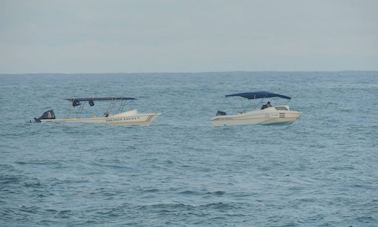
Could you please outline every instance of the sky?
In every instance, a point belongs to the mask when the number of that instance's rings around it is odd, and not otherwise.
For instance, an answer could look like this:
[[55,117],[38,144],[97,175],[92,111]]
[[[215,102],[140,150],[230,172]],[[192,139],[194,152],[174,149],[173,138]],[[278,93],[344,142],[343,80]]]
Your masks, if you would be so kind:
[[378,70],[378,0],[176,0],[22,0],[0,0],[0,73],[104,73],[169,72],[250,71],[324,71],[351,70]]

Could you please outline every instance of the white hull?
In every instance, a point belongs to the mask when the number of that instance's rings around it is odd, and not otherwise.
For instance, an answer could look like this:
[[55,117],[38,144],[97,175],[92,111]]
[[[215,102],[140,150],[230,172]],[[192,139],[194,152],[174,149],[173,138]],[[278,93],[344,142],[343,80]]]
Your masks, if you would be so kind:
[[274,106],[263,110],[259,110],[251,111],[234,115],[224,115],[215,117],[211,119],[213,127],[226,126],[237,125],[260,124],[264,125],[273,124],[288,124],[292,123],[299,118],[301,113],[296,111],[290,111],[287,106],[287,110],[276,110]]
[[133,125],[147,126],[149,125],[161,114],[159,113],[139,113],[135,110],[131,110],[133,111],[129,111],[113,115],[109,115],[108,117],[100,117],[78,118],[74,118],[52,119],[42,119],[41,122],[54,122],[59,123],[57,122],[72,123],[90,123],[101,124],[122,125],[126,126]]

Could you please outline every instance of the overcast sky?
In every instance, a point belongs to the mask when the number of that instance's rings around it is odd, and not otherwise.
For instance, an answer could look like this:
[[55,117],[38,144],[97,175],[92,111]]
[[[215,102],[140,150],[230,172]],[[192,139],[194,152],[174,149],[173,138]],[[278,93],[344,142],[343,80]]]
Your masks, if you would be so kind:
[[50,72],[66,73],[137,72],[187,72],[210,71],[279,71],[302,70],[306,71],[329,70],[378,70],[378,0],[204,0],[80,0],[12,0],[6,1],[0,0],[0,73],[27,73]]

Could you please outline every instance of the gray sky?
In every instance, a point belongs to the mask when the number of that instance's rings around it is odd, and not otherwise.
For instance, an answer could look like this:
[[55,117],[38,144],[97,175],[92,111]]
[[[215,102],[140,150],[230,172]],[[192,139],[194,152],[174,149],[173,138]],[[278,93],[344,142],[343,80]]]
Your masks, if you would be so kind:
[[23,73],[56,72],[66,73],[103,72],[184,72],[215,71],[306,70],[378,70],[378,0],[204,0],[126,0],[122,1],[74,0],[0,0],[0,73]]

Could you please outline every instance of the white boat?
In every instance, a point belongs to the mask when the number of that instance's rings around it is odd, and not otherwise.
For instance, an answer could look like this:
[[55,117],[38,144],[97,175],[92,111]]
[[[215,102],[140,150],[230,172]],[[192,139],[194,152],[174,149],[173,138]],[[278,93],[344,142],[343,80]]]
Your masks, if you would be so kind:
[[[223,126],[239,125],[258,124],[266,125],[273,124],[288,124],[292,123],[298,119],[301,114],[300,112],[290,110],[289,106],[287,105],[271,106],[269,102],[260,109],[257,109],[252,111],[244,112],[232,115],[228,115],[222,111],[217,111],[217,116],[211,119],[212,125],[216,127]],[[278,97],[286,99],[291,99],[290,97],[274,93],[263,91],[253,92],[241,93],[226,95],[226,97],[238,96],[243,97],[249,99],[254,99],[269,98]]]
[[[40,122],[57,123],[61,122],[68,123],[90,123],[101,124],[122,125],[126,126],[133,125],[147,126],[151,124],[161,113],[140,113],[136,110],[132,110],[113,114],[108,111],[105,112],[104,116],[83,117],[79,117],[65,118],[57,119],[53,110],[48,110],[42,114],[42,116],[38,118],[34,118],[35,122]],[[67,100],[71,101],[74,108],[80,106],[81,106],[80,113],[83,108],[83,103],[88,102],[90,106],[94,106],[94,102],[101,101],[111,101],[111,107],[116,100],[122,102],[120,110],[125,105],[126,101],[131,100],[135,100],[135,98],[123,97],[101,97],[99,98],[72,98]]]

